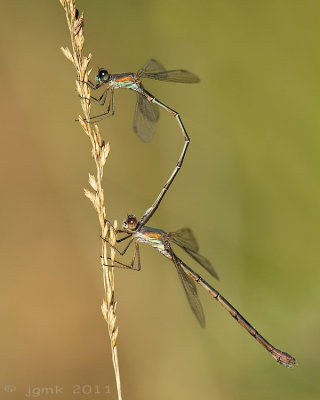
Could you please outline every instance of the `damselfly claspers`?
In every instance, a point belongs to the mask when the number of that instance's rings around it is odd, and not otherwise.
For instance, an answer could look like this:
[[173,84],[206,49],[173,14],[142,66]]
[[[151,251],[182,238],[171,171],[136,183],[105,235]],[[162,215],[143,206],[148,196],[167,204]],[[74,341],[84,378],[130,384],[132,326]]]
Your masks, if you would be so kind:
[[137,258],[138,270],[141,269],[140,259],[139,242],[147,244],[155,248],[162,254],[173,262],[175,266],[192,310],[203,328],[205,324],[205,318],[201,303],[197,293],[195,282],[203,287],[209,294],[213,298],[219,302],[244,329],[274,357],[276,361],[286,367],[291,367],[296,364],[295,358],[271,345],[236,309],[215,289],[198,274],[188,266],[176,255],[172,249],[171,244],[175,244],[179,246],[184,250],[213,276],[217,278],[217,275],[210,262],[198,253],[199,248],[194,236],[189,228],[185,228],[175,232],[167,233],[159,229],[139,225],[137,218],[133,215],[129,215],[123,224],[123,230],[117,230],[116,233],[124,233],[127,235],[117,240],[118,243],[130,238],[128,245],[121,251],[112,246],[120,255],[124,255],[132,243],[135,242],[134,254],[130,265],[126,265],[115,259],[115,266],[133,269]]
[[182,83],[194,83],[199,82],[199,78],[191,72],[184,70],[166,70],[160,63],[153,59],[149,59],[145,64],[137,73],[131,73],[109,74],[107,70],[103,68],[99,69],[95,79],[98,82],[95,84],[90,81],[87,82],[91,89],[96,90],[103,86],[106,88],[99,98],[90,97],[103,106],[107,101],[107,107],[105,112],[90,118],[89,123],[95,123],[107,117],[114,115],[115,111],[114,90],[123,88],[132,90],[137,93],[137,100],[135,110],[133,128],[140,139],[145,142],[149,142],[152,138],[155,132],[156,123],[159,117],[158,105],[176,118],[184,138],[184,145],[176,166],[171,175],[153,204],[145,213],[139,222],[142,225],[146,223],[155,212],[164,196],[181,168],[190,140],[187,132],[183,124],[178,112],[167,106],[157,99],[144,88],[141,79],[148,78],[163,81]]

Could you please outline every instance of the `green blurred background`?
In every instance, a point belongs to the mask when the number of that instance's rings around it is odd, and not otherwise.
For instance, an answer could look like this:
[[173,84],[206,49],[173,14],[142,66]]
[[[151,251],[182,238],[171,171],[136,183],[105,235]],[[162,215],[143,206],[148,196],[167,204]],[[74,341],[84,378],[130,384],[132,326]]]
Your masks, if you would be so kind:
[[[86,52],[93,52],[92,76],[100,65],[112,72],[137,71],[149,57],[154,57],[169,69],[186,68],[201,77],[200,85],[183,85],[145,81],[146,88],[165,103],[179,111],[192,140],[183,168],[150,225],[171,231],[187,225],[193,228],[203,254],[213,261],[221,280],[213,283],[271,343],[298,358],[299,366],[291,370],[281,367],[203,291],[199,291],[207,317],[207,328],[202,330],[191,313],[173,267],[167,260],[151,248],[142,247],[142,272],[116,270],[116,298],[118,302],[119,352],[124,399],[192,399],[196,398],[237,399],[319,399],[319,310],[320,160],[319,25],[320,5],[318,1],[176,1],[79,1],[76,6],[85,13]],[[89,172],[95,172],[88,139],[74,120],[80,112],[73,67],[60,52],[60,46],[70,46],[64,11],[58,1],[6,2],[0,7],[2,151],[0,159],[2,176],[1,217],[2,226],[1,253],[1,399],[23,399],[30,387],[63,387],[63,393],[49,398],[117,398],[106,326],[100,311],[103,291],[99,262],[100,248],[98,223],[95,211],[83,194]],[[101,134],[112,145],[104,180],[108,217],[122,222],[127,213],[141,214],[150,206],[175,165],[183,144],[182,136],[174,118],[162,111],[154,141],[147,145],[139,141],[132,129],[135,94],[119,90],[116,94],[116,116],[100,123]],[[94,394],[106,386],[110,395]]]

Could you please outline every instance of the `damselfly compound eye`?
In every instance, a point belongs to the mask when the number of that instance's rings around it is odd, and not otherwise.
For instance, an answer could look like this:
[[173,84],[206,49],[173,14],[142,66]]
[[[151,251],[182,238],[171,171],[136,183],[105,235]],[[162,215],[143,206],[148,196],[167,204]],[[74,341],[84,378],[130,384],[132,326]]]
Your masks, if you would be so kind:
[[119,89],[128,89],[137,92],[137,100],[135,109],[133,127],[134,131],[142,141],[146,143],[150,142],[155,133],[156,123],[159,117],[159,112],[158,107],[162,107],[165,111],[174,116],[178,124],[184,139],[184,143],[178,160],[166,183],[162,188],[154,203],[147,210],[142,217],[135,225],[133,222],[130,229],[127,218],[124,222],[123,229],[139,230],[141,226],[145,225],[157,209],[181,168],[190,140],[187,132],[178,113],[163,103],[158,100],[143,87],[141,80],[143,78],[148,78],[160,81],[164,81],[182,83],[194,83],[199,82],[199,78],[192,73],[183,69],[173,70],[166,70],[160,63],[153,59],[149,59],[145,64],[137,73],[128,72],[117,74],[109,74],[105,68],[98,68],[95,80],[95,84],[90,84],[91,89],[95,90],[105,86],[105,90],[97,100],[98,104],[102,106],[105,105],[105,111],[95,116],[91,117],[89,123],[96,123],[115,114],[114,90]]
[[96,81],[103,82],[107,82],[109,79],[109,74],[107,70],[103,68],[100,68],[96,76]]
[[137,225],[137,218],[135,216],[131,215],[129,215],[127,219],[127,225],[129,229],[135,229]]

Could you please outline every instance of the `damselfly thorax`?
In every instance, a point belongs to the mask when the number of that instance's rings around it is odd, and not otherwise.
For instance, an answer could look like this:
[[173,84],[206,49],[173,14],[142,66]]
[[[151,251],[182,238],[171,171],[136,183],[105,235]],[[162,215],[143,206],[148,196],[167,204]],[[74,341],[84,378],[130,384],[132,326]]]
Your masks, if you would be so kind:
[[199,247],[193,234],[189,228],[183,228],[176,232],[167,233],[160,229],[153,228],[139,225],[137,218],[133,215],[129,215],[123,224],[123,230],[119,230],[115,233],[124,233],[127,235],[123,238],[117,239],[118,244],[124,240],[130,239],[130,241],[123,251],[114,248],[120,255],[124,255],[132,243],[134,243],[134,254],[130,265],[128,266],[116,259],[115,264],[110,266],[119,266],[133,269],[136,258],[138,261],[138,271],[141,267],[140,262],[140,256],[139,243],[144,243],[155,248],[162,254],[173,262],[187,297],[190,306],[194,314],[202,327],[205,325],[205,318],[202,306],[197,291],[196,284],[202,286],[212,298],[219,302],[242,327],[275,358],[277,362],[287,367],[291,367],[296,364],[296,360],[291,355],[276,348],[265,339],[236,309],[229,301],[225,298],[212,286],[197,273],[181,260],[174,252],[171,246],[173,244],[177,245],[196,261],[208,272],[214,277],[218,277],[214,269],[209,260],[199,254]]
[[138,77],[137,74],[133,73],[121,73],[123,74],[118,74],[110,75],[109,82],[110,87],[114,88],[115,89],[119,89],[121,88],[133,90],[139,92],[143,92],[143,88],[142,83]]
[[92,123],[96,123],[103,119],[111,116],[115,114],[114,90],[119,89],[129,89],[136,92],[137,96],[137,100],[134,115],[133,126],[133,130],[142,141],[147,143],[152,139],[155,133],[156,123],[159,118],[159,106],[175,118],[183,135],[184,143],[181,153],[173,171],[154,202],[146,211],[139,222],[140,226],[145,225],[159,206],[161,202],[182,166],[190,141],[190,139],[178,112],[163,103],[146,90],[142,84],[141,79],[147,78],[162,81],[181,83],[194,83],[199,82],[199,78],[192,73],[183,69],[173,70],[166,70],[160,63],[153,59],[149,59],[145,64],[137,73],[123,73],[111,74],[104,68],[99,69],[95,79],[97,83],[87,82],[91,89],[96,90],[104,88],[102,95],[98,98],[90,97],[103,107],[107,103],[106,109],[103,113],[90,118],[87,122]]

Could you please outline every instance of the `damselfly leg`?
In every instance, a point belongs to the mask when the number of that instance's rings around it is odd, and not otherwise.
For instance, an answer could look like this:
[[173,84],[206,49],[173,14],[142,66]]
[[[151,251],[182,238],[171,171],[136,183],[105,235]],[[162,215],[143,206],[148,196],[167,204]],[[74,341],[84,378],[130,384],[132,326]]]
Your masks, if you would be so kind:
[[[171,246],[172,243],[178,245],[183,249],[214,277],[216,273],[209,261],[198,253],[199,248],[191,231],[188,227],[176,232],[167,233],[159,229],[148,227],[144,225],[140,225],[136,217],[129,214],[123,225],[123,229],[122,233],[126,232],[136,243],[145,243],[155,248],[162,254],[173,262],[187,297],[190,306],[201,326],[205,326],[205,320],[203,310],[197,293],[196,284],[200,285],[205,291],[223,307],[246,331],[272,355],[277,362],[286,367],[291,367],[297,363],[293,356],[276,348],[265,339],[239,312],[235,307],[212,286],[197,273],[182,261],[174,252]],[[140,253],[138,253],[140,262]]]
[[[158,107],[162,108],[167,112],[175,117],[184,138],[184,144],[176,166],[154,202],[143,215],[139,223],[140,226],[145,225],[157,209],[182,166],[190,141],[189,136],[185,128],[178,112],[164,104],[145,89],[142,84],[141,79],[148,78],[163,81],[182,83],[194,83],[199,82],[199,78],[190,72],[185,70],[166,70],[160,63],[151,58],[137,73],[130,73],[110,74],[104,68],[100,68],[96,76],[96,84],[90,81],[86,82],[92,90],[96,90],[104,86],[105,90],[99,98],[91,97],[100,105],[108,104],[105,112],[95,116],[85,122],[92,123],[96,123],[115,114],[114,89],[125,88],[137,92],[137,99],[134,116],[133,128],[138,137],[144,142],[148,142],[154,137],[156,123],[159,117]],[[110,101],[106,100],[110,91]]]

